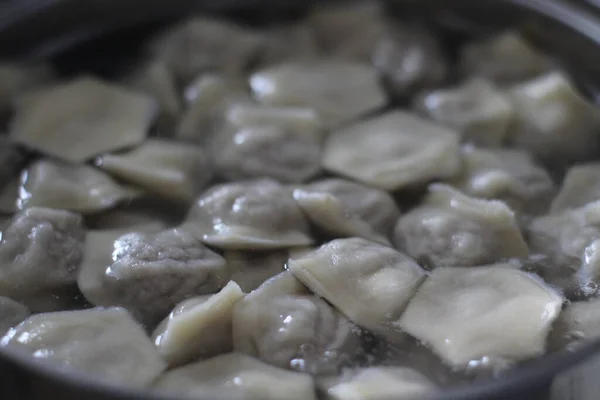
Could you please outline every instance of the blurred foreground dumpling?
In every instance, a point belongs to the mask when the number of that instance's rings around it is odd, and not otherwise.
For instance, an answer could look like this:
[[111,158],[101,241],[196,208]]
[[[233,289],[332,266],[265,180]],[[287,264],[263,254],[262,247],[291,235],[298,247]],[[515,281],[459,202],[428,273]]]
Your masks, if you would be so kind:
[[600,200],[600,163],[586,163],[575,165],[569,169],[562,182],[561,190],[553,200],[550,209],[551,213],[559,213],[571,209],[582,207],[590,203]]

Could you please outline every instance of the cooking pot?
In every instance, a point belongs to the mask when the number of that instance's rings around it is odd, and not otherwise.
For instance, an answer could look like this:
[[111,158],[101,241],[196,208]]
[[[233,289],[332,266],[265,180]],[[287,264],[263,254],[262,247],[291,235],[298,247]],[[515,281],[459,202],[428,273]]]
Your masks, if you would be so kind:
[[[10,0],[0,2],[0,58],[52,59],[63,73],[69,74],[88,69],[101,75],[111,75],[135,61],[138,42],[158,28],[179,18],[197,12],[232,14],[255,21],[273,18],[293,18],[309,8],[316,0],[148,0]],[[555,57],[572,76],[581,90],[594,101],[600,101],[600,0],[389,0],[390,9],[402,18],[417,19],[439,30],[450,48],[466,36],[481,35],[507,27],[515,27],[533,42]],[[460,400],[475,399],[498,400],[597,400],[600,396],[600,340],[572,352],[554,354],[532,361],[497,378],[449,389],[438,396],[438,400]],[[29,356],[3,351],[0,355],[0,398],[21,400],[57,398],[64,399],[108,400],[163,399],[159,396],[143,392],[106,386],[76,372],[66,373],[51,369],[34,362]]]

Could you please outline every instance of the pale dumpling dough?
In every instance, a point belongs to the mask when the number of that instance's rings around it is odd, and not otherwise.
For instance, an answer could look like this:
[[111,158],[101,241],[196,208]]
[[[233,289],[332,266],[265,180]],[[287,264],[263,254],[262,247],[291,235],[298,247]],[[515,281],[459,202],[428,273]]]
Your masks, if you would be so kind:
[[600,200],[579,208],[537,218],[530,224],[527,234],[532,253],[536,255],[538,259],[536,272],[548,282],[561,288],[569,298],[577,298],[597,294],[600,281]]
[[262,47],[262,37],[257,33],[224,20],[204,17],[193,17],[159,34],[150,44],[150,52],[159,60],[165,63],[173,73],[178,83],[188,83],[199,74],[207,71],[218,70],[234,74],[243,72],[258,55]]
[[546,339],[553,322],[559,315],[563,301],[562,297],[546,286],[540,279],[519,270],[502,265],[473,268],[462,268],[448,267],[435,269],[412,299],[398,323],[398,327],[428,345],[449,365],[459,368],[467,367],[469,363],[486,357],[493,360],[520,361],[542,355],[546,349]]
[[125,154],[108,154],[101,157],[97,160],[97,165],[109,173],[125,181],[167,198],[190,203],[211,180],[213,173],[209,158],[202,148],[188,144],[153,139],[147,141],[139,147]]
[[30,312],[26,306],[18,302],[7,297],[0,296],[0,335],[4,335],[9,329],[14,327],[30,316]]
[[514,106],[516,118],[510,134],[510,144],[530,152],[541,161],[551,167],[558,167],[589,160],[596,156],[600,141],[598,130],[600,126],[600,116],[597,106],[584,99],[566,76],[559,72],[551,72],[535,79],[521,84],[512,88],[509,93],[510,98]]
[[463,76],[468,77],[476,76],[488,79],[501,84],[507,84],[532,78],[545,72],[552,66],[549,59],[527,43],[519,33],[512,31],[507,31],[485,39],[465,45],[461,51],[459,64],[459,68]]
[[302,22],[298,23],[293,23],[285,23],[268,28],[263,34],[265,35],[263,46],[260,57],[260,65],[271,65],[292,60],[299,60],[314,59],[318,57],[319,51],[315,29],[308,24]]
[[149,384],[162,373],[166,366],[141,327],[131,317],[126,310],[120,308],[94,309],[40,314],[32,316],[16,327],[10,330],[0,341],[0,346],[6,346],[30,353],[35,359],[52,363],[54,367],[83,371],[105,381],[133,386],[145,386]]
[[346,180],[334,178],[328,178],[300,187],[294,191],[294,197],[300,207],[313,224],[334,236],[353,237],[360,237],[384,244],[388,244],[396,221],[401,214],[392,197],[386,192]]
[[301,283],[291,282],[296,279],[286,271],[266,282],[235,305],[233,320],[233,335],[235,351],[256,357],[269,364],[279,367],[314,374],[336,374],[343,363],[351,363],[360,348],[359,335],[356,327],[344,316],[322,299],[316,297]]
[[276,249],[310,245],[313,241],[309,235],[308,223],[292,196],[292,191],[272,180],[256,180],[218,185],[211,188],[200,197],[190,211],[185,225],[187,229],[196,233],[204,243],[217,248],[239,250],[247,249],[258,250]]
[[37,206],[68,210],[88,214],[112,208],[123,202],[139,197],[143,193],[139,190],[119,184],[104,172],[88,165],[73,165],[57,162],[46,158],[36,162],[23,172],[21,176],[21,186],[19,190],[19,197],[17,203],[18,208],[23,209]]
[[429,268],[444,266],[476,266],[513,258],[525,259],[529,254],[528,247],[519,229],[514,212],[503,201],[477,199],[466,195],[447,185],[434,184],[429,187],[429,193],[423,204],[412,210],[400,218],[395,229],[394,243],[397,247]]
[[463,142],[471,143],[485,147],[500,147],[504,142],[512,121],[514,111],[512,105],[503,93],[502,93],[486,80],[477,78],[468,81],[458,86],[447,89],[440,89],[425,93],[418,97],[412,106],[422,114],[436,122],[460,132]]
[[403,335],[393,325],[401,315],[409,301],[425,278],[425,272],[415,261],[392,248],[359,238],[333,240],[314,251],[289,260],[288,267],[291,272],[317,295],[327,300],[356,324],[393,340]]
[[459,138],[457,133],[403,111],[393,111],[371,118],[333,132],[326,140],[323,159],[323,165],[326,170],[384,190],[395,190],[441,178],[449,178],[454,176],[460,171]]
[[582,302],[569,302],[563,310],[558,318],[555,322],[549,337],[548,344],[550,350],[560,350],[564,349],[575,350],[583,344],[585,344],[600,337],[600,299],[593,299],[593,300]]
[[472,147],[465,147],[462,152],[463,162],[463,169],[461,175],[447,182],[469,196],[485,199],[496,199],[504,201],[515,212],[521,214],[537,215],[546,212],[556,189],[551,177],[545,169],[535,163],[527,152],[516,149],[480,149]]
[[348,122],[380,108],[386,104],[386,98],[379,84],[378,77],[375,69],[365,64],[348,61],[308,61],[282,64],[257,71],[250,78],[250,87],[255,98],[262,103],[275,105],[300,106],[312,108],[318,112],[325,126],[329,127]]
[[251,400],[316,400],[313,381],[309,375],[285,370],[271,366],[253,358],[237,353],[230,353],[172,370],[163,375],[155,384],[155,388],[186,399],[196,399],[208,397],[216,399]]
[[231,280],[237,283],[244,292],[248,293],[256,289],[269,279],[274,276],[284,271],[289,256],[289,252],[285,250],[279,251],[269,251],[265,252],[249,251],[244,252],[238,251],[225,251],[223,255],[226,261],[228,270],[231,272]]
[[371,367],[369,368],[345,371],[340,377],[322,379],[317,383],[326,400],[385,400],[389,399],[412,400],[435,394],[438,390],[436,385],[420,373],[409,368],[395,367]]
[[156,102],[151,97],[88,77],[83,77],[21,96],[16,105],[16,114],[11,125],[10,137],[16,142],[39,152],[70,162],[76,163],[86,161],[96,155],[137,145],[144,141],[158,109]]
[[217,294],[201,296],[187,300],[177,305],[170,314],[157,328],[153,334],[152,339],[162,357],[167,361],[170,366],[181,365],[203,358],[207,358],[229,352],[233,350],[232,323],[234,306],[244,297],[244,293],[235,282],[231,281]]
[[560,191],[553,201],[550,209],[551,213],[559,213],[566,210],[578,208],[590,203],[600,200],[600,163],[589,163],[585,164],[579,164],[570,168],[563,181]]

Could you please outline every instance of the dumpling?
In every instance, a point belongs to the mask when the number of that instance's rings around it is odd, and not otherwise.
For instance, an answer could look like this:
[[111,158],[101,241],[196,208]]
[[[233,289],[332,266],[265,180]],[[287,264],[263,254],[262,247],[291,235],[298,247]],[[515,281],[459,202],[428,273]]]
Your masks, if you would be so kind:
[[38,206],[59,209],[63,209],[88,214],[112,208],[123,202],[140,196],[142,192],[134,188],[121,185],[103,172],[95,168],[85,165],[71,165],[45,159],[33,163],[21,176],[21,184],[17,204],[20,209]]
[[[286,281],[296,279],[285,272],[268,281],[235,305],[233,317],[233,335],[235,351],[256,357],[268,364],[283,368],[314,374],[335,374],[342,365],[351,363],[360,348],[358,329],[345,317],[323,300],[314,296],[305,286]],[[277,294],[278,288],[284,289]]]
[[550,213],[559,213],[570,209],[574,209],[582,207],[590,203],[600,200],[600,163],[587,163],[573,166],[569,170],[563,180],[561,190],[551,203]]
[[47,293],[53,290],[65,288],[75,282],[83,251],[83,242],[85,233],[80,216],[67,211],[33,207],[15,215],[11,222],[2,232],[2,238],[0,242],[0,295],[10,297],[21,301]]
[[14,327],[30,316],[30,312],[26,306],[18,302],[7,297],[0,296],[0,335],[4,335],[9,329]]
[[254,251],[225,251],[223,255],[226,261],[227,268],[231,273],[231,280],[237,283],[246,294],[256,289],[266,281],[284,271],[290,254],[287,250],[275,251],[260,252]]
[[510,144],[515,147],[521,148],[529,152],[549,167],[557,169],[573,163],[589,160],[596,156],[600,147],[600,137],[597,132],[600,127],[600,119],[597,106],[584,99],[566,76],[559,72],[551,72],[532,80],[521,84],[512,88],[509,93],[510,99],[513,103],[516,118],[510,133]]
[[546,347],[546,339],[554,321],[559,315],[563,301],[562,297],[548,287],[540,280],[520,270],[503,265],[495,265],[476,268],[445,267],[436,269],[418,290],[398,322],[398,327],[428,345],[447,363],[456,368],[465,368],[471,363],[485,358],[490,360],[521,361],[544,354]]
[[400,215],[400,212],[392,197],[386,192],[341,179],[329,178],[298,187],[294,192],[294,198],[313,224],[336,237],[361,237],[384,244],[388,244],[393,231],[394,225]]
[[318,386],[324,394],[324,399],[329,400],[384,400],[391,399],[406,400],[418,398],[425,396],[433,396],[438,390],[436,385],[420,373],[410,368],[378,367],[367,368],[347,371],[338,377],[331,377],[320,379]]
[[266,104],[286,106],[299,106],[313,108],[318,112],[325,126],[332,127],[355,119],[380,108],[386,104],[386,98],[379,84],[377,73],[374,68],[364,64],[348,61],[315,61],[291,62],[269,67],[258,71],[251,75],[249,83],[253,94],[258,101]]
[[207,397],[212,399],[233,400],[316,400],[313,381],[309,375],[285,370],[271,366],[253,358],[237,353],[230,353],[192,364],[167,372],[154,384],[157,391],[166,392],[184,399],[195,399]]
[[244,297],[244,293],[235,282],[231,281],[217,294],[201,296],[189,299],[177,305],[170,314],[155,330],[152,336],[153,341],[162,357],[167,361],[170,366],[181,365],[200,359],[208,358],[232,351],[233,347],[232,328],[234,306]]
[[549,350],[555,351],[564,349],[575,350],[582,345],[586,344],[600,337],[600,299],[591,299],[593,300],[582,302],[569,302],[562,311],[555,323],[548,339]]
[[360,326],[392,340],[397,340],[403,334],[393,326],[404,310],[409,301],[425,278],[425,272],[415,261],[392,248],[359,238],[333,240],[314,251],[289,260],[288,268],[295,276],[318,296],[323,298],[333,305],[353,322]]
[[503,202],[496,200],[483,200],[470,197],[448,186],[440,184],[432,184],[429,189],[429,193],[422,205],[410,211],[399,219],[395,229],[394,243],[397,247],[429,268],[444,266],[477,266],[514,258],[525,259],[529,254],[529,249],[519,229],[514,212]]
[[218,185],[211,188],[200,197],[190,211],[184,227],[196,233],[205,244],[223,249],[240,250],[246,249],[259,250],[276,249],[310,245],[313,241],[309,235],[308,224],[292,196],[292,191],[271,180],[256,180]]
[[516,82],[532,78],[545,72],[552,66],[549,59],[527,43],[519,33],[512,31],[507,31],[491,37],[465,45],[461,50],[459,65],[459,69],[464,77],[482,77],[498,83],[505,84]]
[[533,161],[529,154],[524,151],[516,149],[480,149],[472,147],[465,147],[462,152],[463,160],[463,171],[457,178],[446,181],[469,196],[485,199],[495,199],[504,201],[514,211],[519,214],[538,215],[547,211],[551,200],[556,190],[555,186],[548,172]]
[[153,139],[147,141],[139,147],[125,154],[108,154],[101,157],[96,162],[99,167],[111,174],[125,181],[167,198],[186,203],[190,203],[209,183],[213,175],[213,169],[208,156],[202,148],[193,145]]
[[390,93],[395,97],[404,98],[413,94],[420,89],[429,88],[442,84],[447,76],[449,67],[437,39],[432,33],[421,27],[413,26],[398,26],[389,30],[384,37],[379,40],[373,51],[372,60],[373,64],[383,79]]
[[143,142],[158,110],[157,104],[151,97],[138,93],[89,77],[83,77],[22,96],[16,104],[16,114],[11,124],[10,137],[16,142],[49,156],[75,163],[84,162],[99,154],[122,149],[137,145]]
[[10,330],[0,341],[0,346],[30,353],[36,360],[48,363],[53,367],[70,371],[75,370],[86,373],[95,378],[111,383],[116,383],[131,386],[147,386],[164,371],[166,366],[143,330],[124,309],[118,308],[99,309],[94,309],[40,314],[32,316],[16,327]]
[[[202,245],[199,241],[183,229],[172,229],[156,233],[131,233],[122,236],[113,242],[112,264],[107,266],[102,284],[103,291],[102,298],[107,299],[108,305],[118,305],[126,308],[139,320],[148,326],[152,326],[166,316],[175,305],[187,299],[200,295],[214,293],[220,290],[230,280],[223,258]],[[104,302],[96,305],[105,305]]]
[[301,22],[299,23],[289,23],[268,28],[263,32],[264,38],[263,48],[260,55],[260,65],[270,65],[284,62],[292,60],[301,60],[314,59],[319,55],[319,51],[315,29],[311,25]]
[[226,21],[218,19],[203,17],[193,17],[159,34],[150,44],[150,52],[159,60],[163,61],[173,73],[178,83],[187,83],[201,73],[213,70],[219,70],[234,74],[243,72],[258,57],[263,45],[263,39],[258,33]]
[[422,94],[414,101],[413,106],[418,112],[439,123],[460,132],[462,141],[485,147],[499,147],[504,143],[513,119],[514,110],[512,105],[505,95],[484,79],[476,78],[455,87],[430,91]]

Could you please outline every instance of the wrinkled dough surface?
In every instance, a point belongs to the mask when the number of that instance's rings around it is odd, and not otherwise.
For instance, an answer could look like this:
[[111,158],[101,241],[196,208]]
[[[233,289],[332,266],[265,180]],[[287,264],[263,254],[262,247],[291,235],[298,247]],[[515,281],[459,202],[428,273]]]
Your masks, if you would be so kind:
[[562,311],[555,323],[548,339],[549,350],[554,351],[565,349],[575,350],[583,344],[600,337],[600,299],[594,299],[586,302],[570,302]]
[[502,84],[507,84],[532,78],[545,72],[551,67],[550,61],[527,43],[517,32],[507,31],[483,40],[465,45],[461,51],[459,63],[459,69],[464,77],[478,76]]
[[255,32],[222,20],[203,17],[193,17],[159,34],[150,45],[150,50],[156,58],[166,63],[179,83],[187,83],[203,72],[217,70],[234,74],[243,72],[258,55],[262,47],[262,37]]
[[391,111],[380,116],[374,117],[333,132],[326,141],[323,158],[323,165],[326,170],[384,190],[394,190],[440,178],[448,178],[458,174],[460,167],[458,136],[454,131],[447,129],[408,113],[400,111]]
[[373,64],[380,74],[392,95],[398,97],[403,97],[411,95],[417,90],[432,87],[443,83],[448,73],[448,64],[434,35],[422,27],[412,26],[395,26],[394,29],[389,29],[386,35],[379,40],[373,50],[372,59]]
[[136,189],[119,184],[103,172],[87,165],[70,165],[46,159],[35,162],[21,174],[21,184],[17,205],[21,209],[37,206],[68,210],[88,214],[108,209],[116,206],[120,203],[140,196],[141,192]]
[[16,142],[50,156],[76,163],[85,161],[96,155],[137,145],[144,140],[158,108],[153,99],[145,95],[129,91],[114,85],[105,83],[94,78],[82,77],[66,83],[58,85],[23,96],[16,105],[16,114],[12,122],[10,137]]
[[546,338],[553,322],[559,316],[563,299],[540,280],[526,273],[504,265],[474,268],[437,268],[419,289],[399,321],[400,328],[430,346],[445,362],[455,367],[465,367],[472,361],[484,358],[519,361],[541,355],[545,352]]
[[232,329],[233,311],[236,304],[244,297],[244,293],[236,283],[231,281],[218,293],[189,299],[177,305],[170,314],[153,333],[152,339],[162,357],[168,362],[170,366],[181,365],[200,359],[207,358],[232,351],[233,347]]
[[589,163],[576,165],[570,168],[563,181],[561,186],[561,190],[551,203],[550,213],[559,213],[567,210],[579,208],[596,201],[600,200],[600,163]]
[[124,306],[139,320],[149,325],[159,322],[178,303],[195,296],[218,292],[229,280],[229,274],[225,267],[224,259],[204,246],[184,229],[172,229],[156,233],[132,233],[122,236],[113,243],[112,264],[106,269],[103,284],[105,293],[114,305]]
[[534,162],[529,154],[521,150],[511,149],[480,149],[468,147],[462,151],[463,161],[463,171],[457,178],[447,181],[453,186],[470,196],[486,199],[495,199],[504,201],[515,213],[534,214],[541,214],[547,211],[550,201],[556,190],[555,186],[548,172]]
[[190,203],[210,181],[213,174],[212,167],[204,150],[199,147],[191,145],[159,140],[147,140],[143,145],[128,153],[122,154],[107,154],[97,160],[98,167],[119,178],[167,198]]
[[394,243],[397,247],[429,268],[444,266],[474,266],[492,263],[509,258],[526,258],[529,253],[528,247],[519,229],[514,213],[502,201],[477,199],[467,196],[450,186],[439,184],[432,184],[424,203],[403,216],[399,219],[395,229]]
[[578,209],[568,210],[561,213],[539,217],[530,224],[527,234],[532,253],[539,256],[536,272],[548,282],[561,288],[568,298],[575,299],[597,294],[600,281],[600,200],[586,205]]
[[0,335],[4,335],[9,329],[14,327],[30,316],[30,312],[26,306],[18,302],[7,297],[0,296]]
[[254,97],[261,102],[266,104],[309,107],[314,109],[318,112],[325,125],[331,127],[355,119],[381,107],[386,104],[386,99],[378,81],[377,73],[372,67],[359,63],[328,60],[322,61],[287,63],[263,69],[251,75],[249,83]]
[[190,211],[185,226],[197,234],[204,243],[218,248],[240,250],[244,249],[261,250],[311,245],[313,240],[308,236],[308,225],[301,211],[293,199],[291,191],[273,180],[256,180],[218,185],[211,188],[200,197]]
[[65,211],[34,207],[15,215],[8,227],[3,230],[0,245],[0,295],[7,296],[17,300],[21,300],[41,292],[64,287],[75,282],[77,271],[82,258],[84,236],[85,232],[82,226],[81,216]]
[[227,264],[227,268],[231,273],[231,280],[235,282],[239,285],[243,292],[248,293],[252,291],[274,276],[284,271],[289,255],[288,251],[261,252],[249,251],[245,252],[233,251],[225,251],[223,255]]
[[516,119],[511,130],[511,145],[528,151],[544,163],[551,167],[568,165],[573,163],[590,160],[596,155],[600,146],[600,140],[596,132],[600,126],[600,120],[597,107],[582,97],[566,76],[559,72],[552,72],[512,88],[509,93],[510,98],[514,105]]
[[392,398],[400,400],[407,400],[435,394],[438,389],[434,383],[420,373],[409,368],[379,367],[372,367],[344,372],[340,377],[320,379],[318,386],[324,394],[324,398],[328,400],[386,400]]
[[343,363],[350,363],[359,350],[359,337],[355,326],[326,302],[308,293],[280,294],[276,296],[269,296],[269,286],[275,283],[269,281],[235,305],[233,320],[233,335],[235,351],[256,357],[268,364],[287,369],[314,374],[335,374]]
[[34,315],[7,333],[0,341],[0,345],[18,349],[30,353],[38,360],[49,362],[58,367],[85,372],[105,381],[133,386],[144,386],[149,384],[162,373],[166,366],[143,330],[124,309],[119,308],[99,309],[50,313]]
[[398,319],[411,298],[425,278],[425,273],[417,263],[403,254],[391,248],[364,239],[350,238],[331,241],[315,251],[288,260],[288,268],[296,277],[316,294],[329,302],[356,324],[393,340],[403,334],[393,327],[393,323]]
[[316,400],[312,379],[309,375],[285,370],[271,366],[250,357],[236,353],[230,353],[204,361],[192,364],[167,372],[156,383],[155,387],[161,391],[167,391],[187,399],[203,398],[207,396],[218,399],[261,400],[279,400],[283,398],[293,400]]
[[294,198],[311,222],[327,232],[337,236],[354,237],[360,237],[384,244],[388,244],[396,220],[400,217],[400,212],[392,197],[386,192],[341,179],[331,178],[321,180],[298,188],[294,192]]
[[214,143],[213,147],[216,169],[219,175],[229,180],[241,180],[257,178],[272,178],[282,182],[302,182],[317,174],[321,167],[321,145],[317,138],[312,135],[290,127],[270,125],[238,127],[233,127],[219,134]]
[[462,141],[485,147],[499,147],[504,143],[513,118],[514,111],[512,105],[504,94],[497,89],[489,82],[483,79],[475,78],[455,87],[435,90],[423,94],[414,101],[413,107],[418,111],[429,118],[443,125],[457,130],[461,135]]

